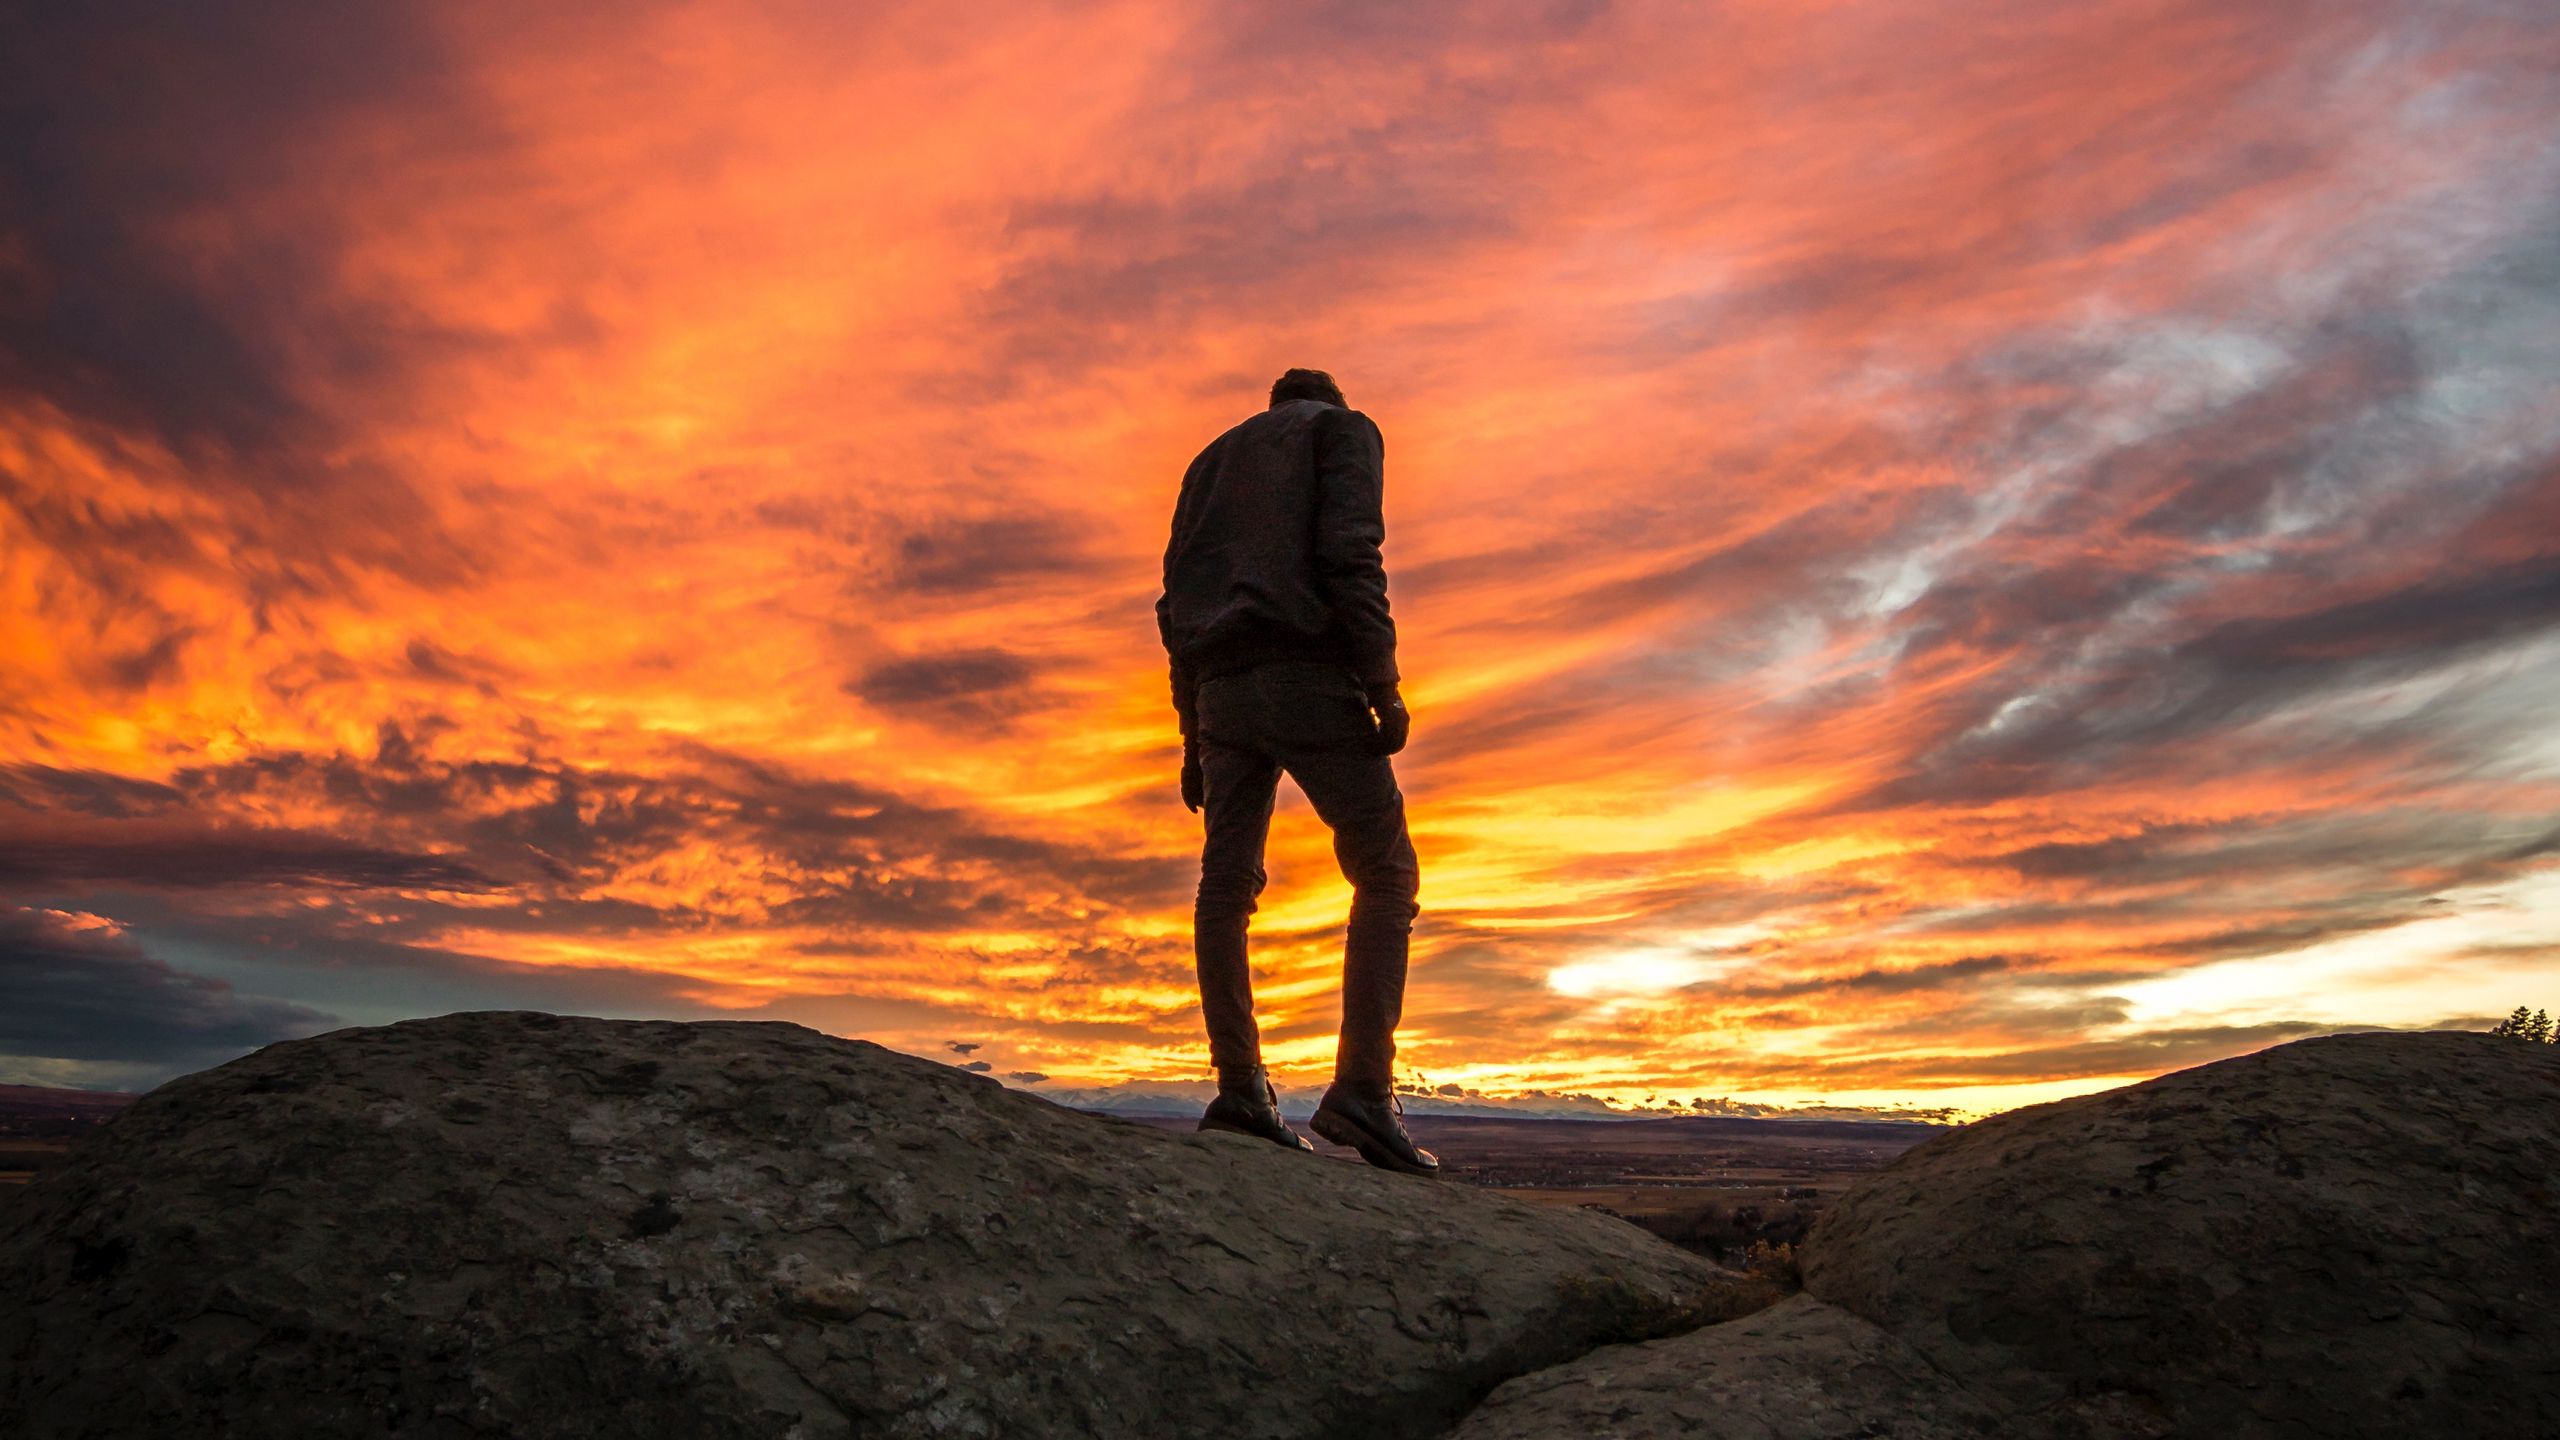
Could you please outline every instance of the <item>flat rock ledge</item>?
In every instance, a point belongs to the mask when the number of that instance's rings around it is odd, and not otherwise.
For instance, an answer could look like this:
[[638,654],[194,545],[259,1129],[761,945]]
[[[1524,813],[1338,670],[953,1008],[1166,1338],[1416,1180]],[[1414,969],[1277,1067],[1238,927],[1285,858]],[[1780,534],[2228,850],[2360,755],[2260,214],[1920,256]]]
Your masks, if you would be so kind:
[[484,1012],[354,1030],[278,1045],[151,1092],[13,1202],[0,1254],[0,1433],[15,1437],[801,1437],[1400,1437],[1444,1434],[1495,1385],[1611,1344],[1675,1334],[1763,1304],[1755,1287],[1611,1217],[1542,1209],[1490,1192],[1337,1164],[1235,1137],[1178,1135],[1073,1112],[951,1067],[786,1024],[628,1022]]

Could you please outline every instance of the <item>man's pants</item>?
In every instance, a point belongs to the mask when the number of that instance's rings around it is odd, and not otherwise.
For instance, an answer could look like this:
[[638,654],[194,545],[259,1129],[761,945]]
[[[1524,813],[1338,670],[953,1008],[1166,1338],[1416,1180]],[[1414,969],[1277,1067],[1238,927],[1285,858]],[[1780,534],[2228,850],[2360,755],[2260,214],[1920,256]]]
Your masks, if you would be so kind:
[[1262,860],[1279,777],[1285,769],[1333,833],[1336,858],[1354,889],[1346,943],[1336,1080],[1383,1091],[1391,1081],[1419,872],[1390,760],[1376,751],[1376,728],[1364,696],[1345,670],[1322,664],[1285,662],[1204,681],[1197,692],[1198,732],[1205,783],[1205,838],[1195,912],[1195,955],[1213,1063],[1222,1068],[1250,1066],[1261,1060],[1245,943],[1248,921],[1267,879]]

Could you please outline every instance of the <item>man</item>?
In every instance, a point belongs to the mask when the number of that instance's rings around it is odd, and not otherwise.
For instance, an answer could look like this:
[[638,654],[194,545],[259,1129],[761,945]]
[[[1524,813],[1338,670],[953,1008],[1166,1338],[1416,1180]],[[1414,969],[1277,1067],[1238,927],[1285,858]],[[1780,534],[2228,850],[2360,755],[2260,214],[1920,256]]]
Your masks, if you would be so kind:
[[1181,787],[1186,806],[1205,813],[1202,870],[1195,908],[1195,951],[1204,1015],[1220,1089],[1200,1128],[1239,1131],[1304,1151],[1313,1148],[1285,1124],[1261,1059],[1247,959],[1246,928],[1266,879],[1262,860],[1279,777],[1285,770],[1333,832],[1336,857],[1355,890],[1346,939],[1342,1023],[1335,1074],[1310,1127],[1384,1169],[1434,1175],[1439,1163],[1406,1133],[1391,1077],[1419,873],[1390,759],[1408,738],[1382,559],[1382,435],[1324,372],[1291,368],[1272,387],[1268,409],[1221,434],[1188,467],[1176,508],[1157,610],[1184,747]]

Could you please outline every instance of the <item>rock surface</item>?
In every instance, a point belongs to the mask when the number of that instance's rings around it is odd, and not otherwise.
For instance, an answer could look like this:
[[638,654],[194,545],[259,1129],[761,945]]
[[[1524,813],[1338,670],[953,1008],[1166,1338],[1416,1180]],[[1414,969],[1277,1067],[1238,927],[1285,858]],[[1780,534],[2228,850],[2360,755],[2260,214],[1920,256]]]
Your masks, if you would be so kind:
[[2113,1092],[2002,1114],[1916,1148],[1851,1191],[1808,1236],[1804,1266],[1807,1291],[1882,1326],[2005,1414],[2003,1434],[2070,1436],[2522,1437],[2560,1435],[2560,1050],[2468,1032],[2351,1034],[2299,1042]]
[[1846,1312],[1802,1294],[1754,1315],[1674,1338],[1604,1350],[1503,1384],[1454,1433],[1452,1440],[1898,1440],[1974,1440],[2007,1433],[1994,1415],[1891,1335]]
[[1610,1343],[1677,1332],[1753,1304],[1740,1282],[1622,1222],[1289,1153],[1235,1137],[1177,1135],[1075,1113],[949,1067],[782,1024],[617,1022],[507,1013],[458,1015],[285,1043],[150,1093],[15,1202],[1,1248],[0,1431],[14,1437],[505,1436],[1330,1437],[1439,1435],[1495,1384]]
[[290,1042],[153,1092],[15,1202],[0,1243],[0,1436],[343,1436],[1426,1436],[1474,1440],[1897,1440],[2560,1435],[2560,1049],[2462,1033],[2353,1035],[2303,1042],[2110,1093],[2006,1114],[1921,1146],[1851,1191],[1814,1230],[1803,1258],[1809,1294],[1751,1314],[1762,1291],[1617,1221],[1291,1154],[1234,1137],[1184,1135],[1073,1113],[948,1067],[785,1025],[633,1023],[486,1013]]

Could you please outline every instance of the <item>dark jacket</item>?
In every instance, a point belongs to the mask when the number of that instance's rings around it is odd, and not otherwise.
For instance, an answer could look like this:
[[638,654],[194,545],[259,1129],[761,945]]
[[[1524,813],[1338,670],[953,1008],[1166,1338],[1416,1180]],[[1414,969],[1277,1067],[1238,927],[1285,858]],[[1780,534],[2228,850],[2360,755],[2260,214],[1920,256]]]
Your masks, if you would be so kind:
[[1193,690],[1201,680],[1281,659],[1340,663],[1368,690],[1393,686],[1399,679],[1382,556],[1383,440],[1377,425],[1360,412],[1314,399],[1277,405],[1229,429],[1199,454],[1185,474],[1164,561],[1164,592],[1157,604],[1160,635],[1170,657],[1175,704],[1186,735],[1194,726]]

